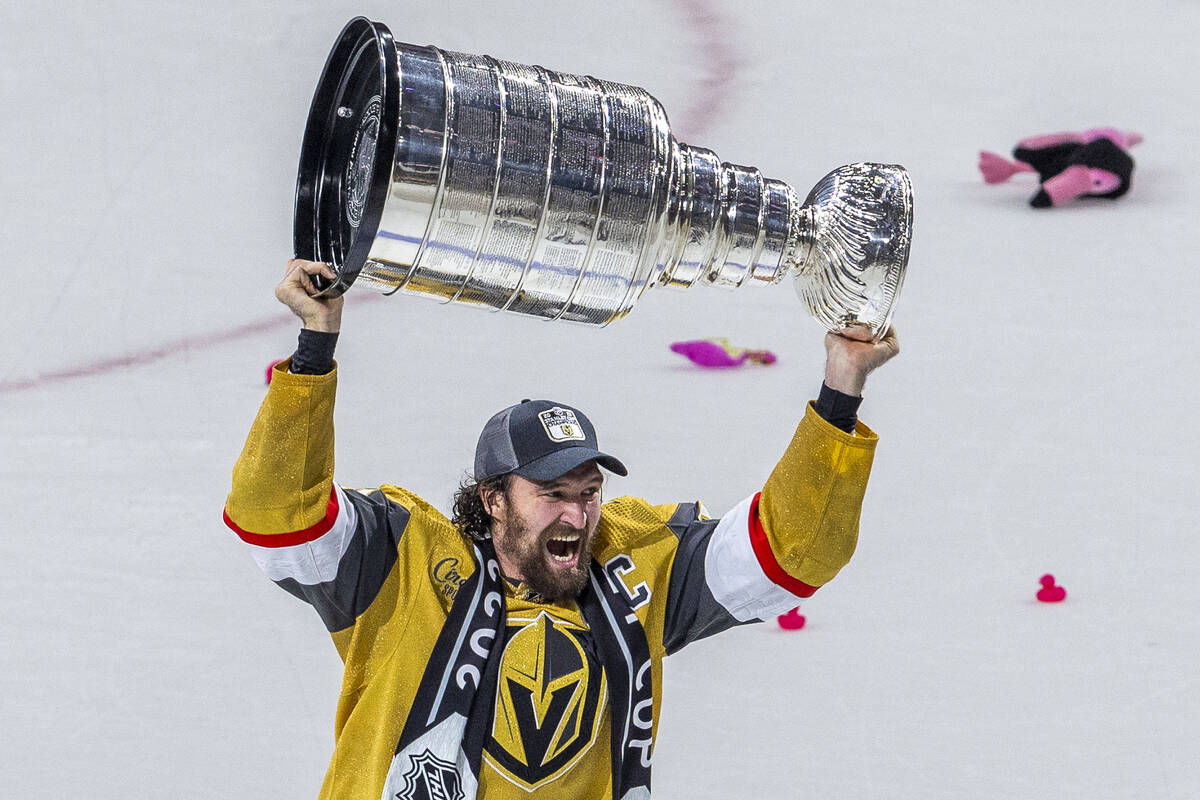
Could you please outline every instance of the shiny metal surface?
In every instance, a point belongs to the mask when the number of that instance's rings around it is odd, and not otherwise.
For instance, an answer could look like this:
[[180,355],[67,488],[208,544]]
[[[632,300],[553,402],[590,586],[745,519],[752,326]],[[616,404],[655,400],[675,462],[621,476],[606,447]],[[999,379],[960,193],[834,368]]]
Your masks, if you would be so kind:
[[910,249],[912,225],[912,190],[908,174],[899,166],[879,164],[853,164],[832,171],[813,188],[801,210],[795,238],[796,248],[786,259],[792,266],[796,291],[814,317],[830,331],[854,324],[866,325],[877,335],[887,330],[902,285]]
[[[775,283],[794,273],[797,292],[815,318],[831,331],[858,321],[879,334],[886,328],[902,282],[911,240],[912,196],[907,174],[897,165],[857,164],[837,169],[818,184],[803,205],[789,184],[765,177],[755,168],[723,163],[710,151],[677,142],[661,105],[644,89],[495,59],[394,42],[384,26],[358,17],[345,28],[326,66],[310,115],[297,190],[296,255],[329,261],[340,275],[322,293],[341,294],[353,281],[388,294],[397,291],[547,319],[602,326],[627,314],[645,289],[655,286],[686,288],[701,283],[733,288],[752,283]],[[397,95],[396,119],[379,122]],[[320,235],[335,219],[342,236]],[[394,129],[395,144],[380,138]]]

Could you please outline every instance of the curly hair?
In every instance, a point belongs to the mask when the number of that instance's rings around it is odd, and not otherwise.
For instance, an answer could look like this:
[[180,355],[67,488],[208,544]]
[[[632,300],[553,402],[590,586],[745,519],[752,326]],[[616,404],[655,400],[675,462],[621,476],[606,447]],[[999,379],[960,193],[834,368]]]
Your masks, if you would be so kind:
[[453,499],[453,512],[451,521],[461,533],[468,538],[476,540],[485,538],[490,535],[492,520],[480,496],[480,489],[495,489],[506,495],[511,481],[511,473],[490,478],[478,483],[471,478],[463,479]]

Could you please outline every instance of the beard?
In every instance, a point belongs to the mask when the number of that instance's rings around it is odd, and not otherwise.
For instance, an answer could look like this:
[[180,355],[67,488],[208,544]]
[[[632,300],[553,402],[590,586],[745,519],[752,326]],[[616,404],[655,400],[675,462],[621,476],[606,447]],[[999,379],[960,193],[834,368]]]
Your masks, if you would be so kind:
[[579,533],[576,529],[556,523],[536,533],[532,532],[531,527],[510,505],[505,510],[503,541],[497,546],[503,546],[506,556],[514,563],[526,586],[543,598],[552,602],[577,597],[587,585],[594,541],[595,525],[583,532],[579,544],[579,552],[575,563],[569,567],[554,566],[548,561],[547,542],[554,536],[566,533]]

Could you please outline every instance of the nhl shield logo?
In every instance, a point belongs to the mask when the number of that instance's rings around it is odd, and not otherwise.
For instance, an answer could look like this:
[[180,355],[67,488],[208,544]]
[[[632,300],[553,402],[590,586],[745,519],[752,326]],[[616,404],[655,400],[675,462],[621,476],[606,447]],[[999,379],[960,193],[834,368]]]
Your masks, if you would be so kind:
[[570,441],[568,440],[586,441],[586,435],[574,412],[570,410],[556,406],[539,414],[539,418],[550,439],[555,442]]
[[427,749],[419,755],[410,757],[411,769],[402,776],[405,782],[403,789],[394,796],[398,800],[465,800],[463,792],[461,779],[453,763],[439,759]]

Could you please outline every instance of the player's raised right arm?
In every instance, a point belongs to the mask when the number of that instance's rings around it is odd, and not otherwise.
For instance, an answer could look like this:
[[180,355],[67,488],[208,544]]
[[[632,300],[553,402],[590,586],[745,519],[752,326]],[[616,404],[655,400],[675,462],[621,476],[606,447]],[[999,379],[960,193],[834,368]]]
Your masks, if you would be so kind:
[[275,366],[271,384],[234,468],[232,486],[225,508],[225,522],[245,541],[263,546],[298,544],[325,533],[336,514],[337,498],[333,488],[334,448],[333,412],[337,373],[335,368],[323,376],[288,373],[291,358]]
[[[270,385],[233,472],[232,487],[225,504],[224,521],[247,545],[265,574],[283,588],[313,605],[338,643],[337,632],[351,629],[359,611],[353,599],[362,596],[362,559],[379,555],[351,544],[365,540],[369,532],[354,503],[368,501],[334,484],[334,434],[333,415],[337,373],[332,353],[340,323],[342,301],[312,299],[312,275],[329,268],[321,263],[292,260],[275,296],[296,313],[304,325],[294,356],[274,366]],[[346,558],[353,548],[356,558]],[[381,543],[390,537],[375,537]]]
[[286,535],[290,539],[318,530],[337,502],[333,488],[334,442],[333,413],[337,374],[331,351],[341,320],[342,298],[318,299],[311,296],[315,291],[311,275],[330,272],[328,265],[293,258],[274,294],[297,315],[304,326],[297,355],[275,366],[268,391],[234,470],[232,489],[225,508],[226,523],[243,538],[266,537]]

